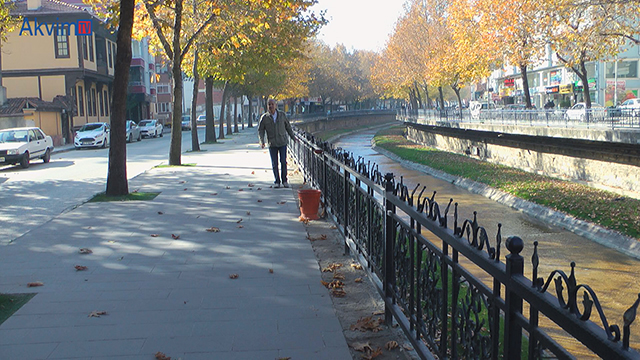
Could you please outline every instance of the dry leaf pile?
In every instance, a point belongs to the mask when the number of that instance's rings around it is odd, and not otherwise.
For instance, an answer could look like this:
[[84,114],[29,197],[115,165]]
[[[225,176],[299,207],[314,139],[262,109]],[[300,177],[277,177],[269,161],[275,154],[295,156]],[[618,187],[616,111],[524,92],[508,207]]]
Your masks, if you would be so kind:
[[353,264],[351,264],[351,267],[357,270],[363,270],[363,268],[361,264],[357,263]]
[[338,263],[331,263],[326,267],[322,269],[322,272],[333,272],[337,269],[343,266],[342,264]]
[[220,229],[216,227],[210,227],[212,228],[207,228],[206,231],[209,232],[220,232]]
[[346,293],[343,288],[345,284],[341,281],[336,279],[330,282],[322,281],[320,282],[328,289],[329,289],[330,294],[336,297],[342,297],[346,296]]

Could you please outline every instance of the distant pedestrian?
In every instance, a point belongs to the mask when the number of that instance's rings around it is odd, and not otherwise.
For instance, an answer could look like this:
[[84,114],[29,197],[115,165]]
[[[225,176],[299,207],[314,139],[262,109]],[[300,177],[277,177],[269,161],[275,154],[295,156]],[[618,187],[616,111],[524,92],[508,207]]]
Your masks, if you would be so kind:
[[[287,118],[285,113],[278,111],[276,107],[276,103],[274,99],[269,99],[267,103],[268,111],[261,116],[258,127],[259,141],[262,149],[268,144],[275,181],[273,186],[278,189],[282,184],[285,188],[289,187],[287,176],[287,165],[286,161],[288,140],[287,136],[296,141],[295,135]],[[265,131],[267,138],[265,142]],[[279,163],[281,169],[278,168]]]

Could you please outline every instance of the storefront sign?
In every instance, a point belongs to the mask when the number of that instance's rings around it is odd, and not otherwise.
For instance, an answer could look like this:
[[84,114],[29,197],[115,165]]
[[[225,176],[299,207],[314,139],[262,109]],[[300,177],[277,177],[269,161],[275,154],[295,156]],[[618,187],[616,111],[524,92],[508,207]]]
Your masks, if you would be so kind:
[[509,87],[513,87],[515,84],[515,79],[513,78],[509,78],[504,80],[504,86]]
[[559,86],[551,86],[546,88],[546,93],[548,94],[552,94],[559,93]]
[[569,94],[573,92],[573,84],[566,84],[562,85],[559,85],[559,91],[557,91],[561,94]]

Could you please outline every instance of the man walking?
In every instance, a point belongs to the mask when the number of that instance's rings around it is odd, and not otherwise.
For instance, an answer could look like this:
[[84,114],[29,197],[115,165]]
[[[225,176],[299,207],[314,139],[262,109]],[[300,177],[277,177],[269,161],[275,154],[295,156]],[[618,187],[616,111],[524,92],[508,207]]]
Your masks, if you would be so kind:
[[[268,111],[261,116],[258,127],[259,141],[262,148],[268,143],[269,149],[275,181],[274,182],[275,188],[279,188],[282,184],[285,188],[289,187],[287,179],[287,170],[286,157],[288,140],[286,136],[290,136],[295,141],[295,135],[288,120],[283,112],[278,111],[276,107],[276,103],[274,99],[269,99],[267,103]],[[278,166],[280,162],[281,172],[279,171]],[[265,143],[265,131],[267,136],[267,140]]]

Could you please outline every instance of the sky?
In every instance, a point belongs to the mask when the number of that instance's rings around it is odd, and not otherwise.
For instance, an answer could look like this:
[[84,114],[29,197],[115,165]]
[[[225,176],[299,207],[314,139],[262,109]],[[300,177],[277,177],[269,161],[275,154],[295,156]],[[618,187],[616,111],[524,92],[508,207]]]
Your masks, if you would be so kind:
[[339,43],[345,45],[348,49],[381,51],[394,27],[396,21],[403,12],[403,5],[406,0],[318,0],[318,2],[312,9],[317,12],[321,10],[327,10],[325,16],[330,22],[321,29],[318,37],[327,44],[332,47]]

